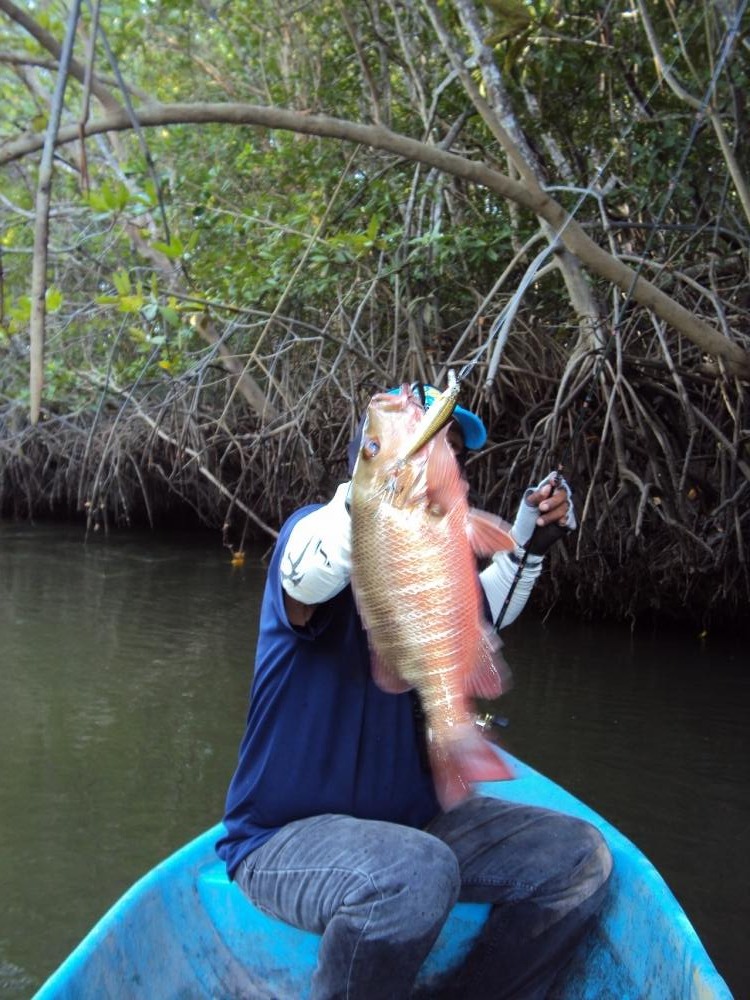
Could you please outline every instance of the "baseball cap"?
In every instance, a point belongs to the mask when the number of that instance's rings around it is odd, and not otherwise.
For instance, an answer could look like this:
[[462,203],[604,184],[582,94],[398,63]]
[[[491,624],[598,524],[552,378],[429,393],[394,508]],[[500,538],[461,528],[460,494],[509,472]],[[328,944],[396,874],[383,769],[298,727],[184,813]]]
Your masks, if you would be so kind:
[[[480,449],[487,440],[487,432],[484,423],[477,415],[465,408],[457,405],[453,412],[452,417],[458,424],[461,430],[466,448],[472,450]],[[361,442],[364,425],[366,418],[366,411],[360,419],[347,449],[347,461],[349,476],[353,472]],[[413,386],[417,396],[421,398],[420,387],[423,391],[426,409],[440,396],[440,390],[428,384],[419,383]],[[401,386],[386,390],[392,394],[398,394],[401,390]]]

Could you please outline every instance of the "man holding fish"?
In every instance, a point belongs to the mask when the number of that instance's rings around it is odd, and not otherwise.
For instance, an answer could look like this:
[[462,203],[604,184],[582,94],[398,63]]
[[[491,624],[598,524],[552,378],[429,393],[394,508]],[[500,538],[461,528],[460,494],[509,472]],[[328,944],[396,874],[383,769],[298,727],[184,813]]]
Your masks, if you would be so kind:
[[[300,509],[282,527],[269,570],[262,606],[250,711],[236,771],[228,791],[224,835],[216,847],[231,876],[259,909],[322,936],[312,987],[312,1000],[400,1000],[410,997],[543,998],[600,907],[611,868],[609,850],[594,827],[562,814],[472,793],[473,782],[512,778],[509,766],[483,738],[472,714],[472,697],[497,698],[509,684],[497,635],[486,616],[509,625],[519,614],[541,569],[544,548],[576,525],[568,486],[553,476],[526,492],[512,527],[468,505],[463,463],[464,451],[482,447],[487,433],[479,417],[455,404],[458,387],[453,383],[442,395],[430,386],[404,387],[375,395],[349,451],[350,482],[340,485],[330,503]],[[456,899],[493,904],[483,930],[460,970],[414,993],[416,976]],[[489,566],[478,574],[476,559],[489,557]]]

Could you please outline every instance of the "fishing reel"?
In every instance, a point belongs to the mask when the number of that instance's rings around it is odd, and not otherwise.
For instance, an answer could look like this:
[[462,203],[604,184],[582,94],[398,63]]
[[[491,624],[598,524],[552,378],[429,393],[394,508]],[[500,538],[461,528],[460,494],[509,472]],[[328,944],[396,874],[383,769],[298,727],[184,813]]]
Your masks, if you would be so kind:
[[483,736],[492,742],[497,735],[496,730],[507,728],[509,724],[509,718],[490,712],[477,714],[474,718],[474,724],[481,732]]

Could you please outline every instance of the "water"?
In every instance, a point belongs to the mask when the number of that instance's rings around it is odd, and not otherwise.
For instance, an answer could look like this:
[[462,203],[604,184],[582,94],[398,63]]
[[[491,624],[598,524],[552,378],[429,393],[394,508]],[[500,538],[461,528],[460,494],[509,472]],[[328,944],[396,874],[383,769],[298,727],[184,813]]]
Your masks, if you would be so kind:
[[[219,819],[245,716],[258,604],[263,581],[262,550],[251,554],[244,568],[234,568],[214,536],[159,537],[130,533],[84,542],[80,529],[0,525],[0,1000],[26,999],[128,885],[176,847]],[[504,634],[517,685],[501,706],[511,723],[502,735],[507,747],[587,801],[640,846],[665,876],[737,997],[750,996],[750,964],[746,960],[745,930],[750,922],[748,837],[750,758],[746,723],[750,698],[746,653],[728,636],[673,634],[633,635],[619,628],[539,621],[529,613]]]

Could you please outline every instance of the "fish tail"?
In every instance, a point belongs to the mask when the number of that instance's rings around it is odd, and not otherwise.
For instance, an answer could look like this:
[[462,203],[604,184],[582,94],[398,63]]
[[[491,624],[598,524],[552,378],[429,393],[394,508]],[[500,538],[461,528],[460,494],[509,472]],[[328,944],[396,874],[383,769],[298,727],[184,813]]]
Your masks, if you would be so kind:
[[465,724],[458,735],[445,742],[430,743],[429,754],[436,794],[443,809],[448,810],[456,806],[471,795],[473,782],[507,780],[514,777],[513,771],[496,749],[485,740],[473,724]]

